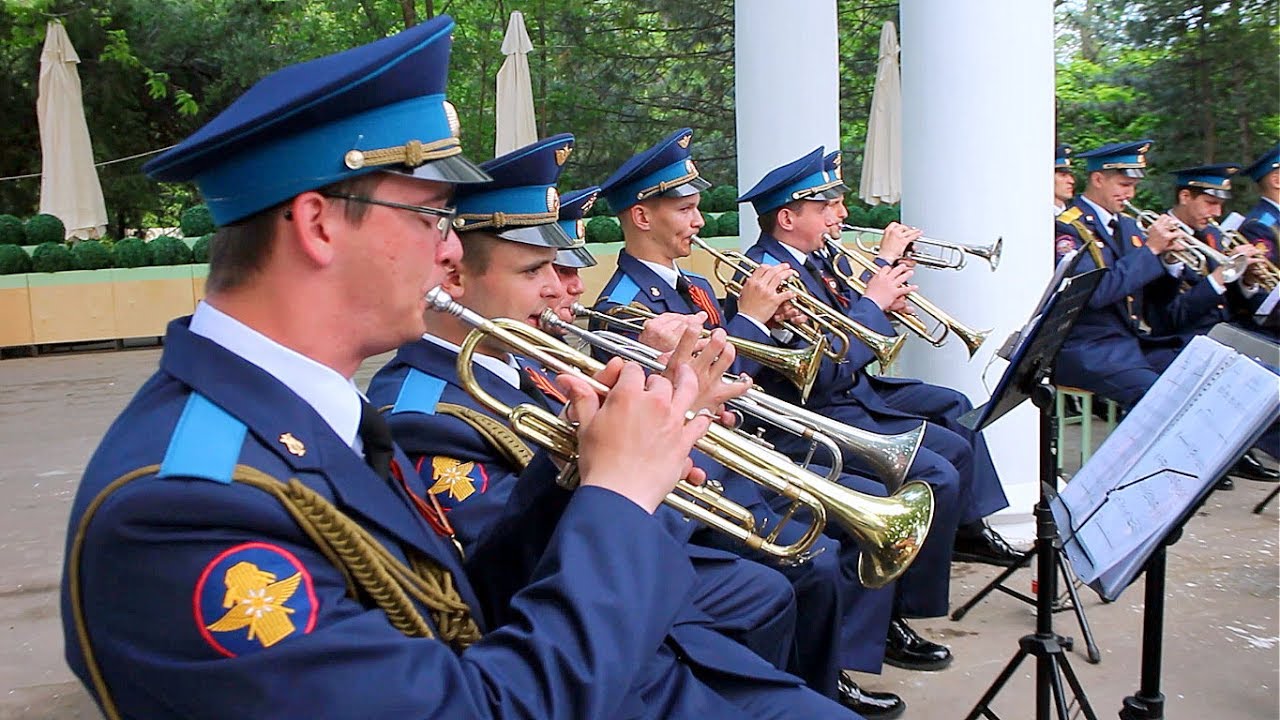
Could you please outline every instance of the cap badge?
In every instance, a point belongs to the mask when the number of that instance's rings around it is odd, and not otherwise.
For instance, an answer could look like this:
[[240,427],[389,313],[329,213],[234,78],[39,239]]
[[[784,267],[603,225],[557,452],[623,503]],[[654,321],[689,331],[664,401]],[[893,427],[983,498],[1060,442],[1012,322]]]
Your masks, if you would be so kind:
[[572,146],[568,145],[555,150],[555,161],[558,166],[563,166],[569,157],[572,151]]
[[691,134],[687,134],[677,139],[677,145],[683,149],[687,149],[689,147],[691,140]]

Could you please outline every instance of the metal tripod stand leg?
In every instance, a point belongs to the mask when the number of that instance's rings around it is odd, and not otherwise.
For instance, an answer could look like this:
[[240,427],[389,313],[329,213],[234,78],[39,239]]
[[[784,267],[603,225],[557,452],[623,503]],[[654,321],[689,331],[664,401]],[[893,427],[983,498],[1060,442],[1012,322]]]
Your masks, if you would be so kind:
[[1280,494],[1280,485],[1277,485],[1265,498],[1254,507],[1252,511],[1254,514],[1258,514],[1262,513],[1266,506],[1268,504]]
[[1076,580],[1074,572],[1063,549],[1055,546],[1055,550],[1059,555],[1059,566],[1072,609],[1078,621],[1086,646],[1086,659],[1092,664],[1098,664],[1101,659],[1100,653],[1076,588]]

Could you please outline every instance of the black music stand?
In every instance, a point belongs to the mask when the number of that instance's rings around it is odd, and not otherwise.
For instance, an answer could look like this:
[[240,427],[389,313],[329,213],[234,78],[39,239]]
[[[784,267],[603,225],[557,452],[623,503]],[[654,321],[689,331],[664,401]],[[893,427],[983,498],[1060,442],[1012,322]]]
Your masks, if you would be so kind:
[[[959,421],[977,432],[1030,398],[1039,411],[1040,496],[1035,509],[1037,532],[1034,548],[1024,555],[1020,564],[1025,564],[1035,554],[1041,586],[1035,600],[1037,624],[1036,631],[1019,639],[1019,649],[965,719],[975,720],[980,716],[999,720],[989,705],[1025,658],[1036,657],[1036,720],[1049,720],[1051,697],[1059,720],[1069,720],[1067,695],[1063,683],[1064,675],[1086,720],[1098,720],[1065,654],[1064,640],[1052,628],[1056,576],[1059,571],[1058,530],[1048,501],[1055,489],[1057,466],[1055,392],[1050,380],[1054,359],[1095,289],[1105,269],[1099,269],[1064,281],[1063,286],[1047,296],[1036,319],[1023,332],[1006,370],[988,403],[966,414]],[[1008,577],[1016,566],[1002,573],[1001,579]],[[993,588],[994,584],[983,590],[984,595]],[[1081,613],[1082,626],[1088,632]]]

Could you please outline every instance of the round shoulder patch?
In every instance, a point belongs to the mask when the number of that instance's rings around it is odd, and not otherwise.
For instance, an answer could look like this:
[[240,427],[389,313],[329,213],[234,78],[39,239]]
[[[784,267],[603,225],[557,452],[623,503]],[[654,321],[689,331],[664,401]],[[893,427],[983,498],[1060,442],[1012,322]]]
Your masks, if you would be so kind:
[[1130,239],[1133,247],[1138,248],[1143,247],[1143,242],[1140,236],[1136,235],[1132,235]]
[[270,647],[296,632],[307,634],[314,629],[318,612],[318,604],[311,575],[293,554],[279,546],[260,542],[249,542],[232,547],[213,558],[200,574],[194,591],[193,606],[195,622],[205,640],[222,655],[232,657]]
[[1056,238],[1055,245],[1055,252],[1059,255],[1064,255],[1074,250],[1076,246],[1074,238],[1068,234],[1061,234]]

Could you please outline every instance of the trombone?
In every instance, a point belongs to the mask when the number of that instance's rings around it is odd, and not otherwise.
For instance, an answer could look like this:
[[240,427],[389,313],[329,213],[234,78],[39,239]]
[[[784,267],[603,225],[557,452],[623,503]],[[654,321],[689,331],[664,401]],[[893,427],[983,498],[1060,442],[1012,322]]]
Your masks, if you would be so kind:
[[[779,287],[794,292],[795,296],[790,302],[813,323],[813,328],[805,324],[785,323],[784,328],[812,344],[817,344],[819,338],[829,333],[837,340],[827,348],[826,353],[834,362],[845,362],[851,337],[857,338],[871,349],[882,366],[892,364],[901,350],[906,336],[889,336],[878,333],[838,311],[813,295],[796,278],[790,278]],[[723,252],[712,247],[695,235],[691,241],[715,257],[715,274],[731,295],[739,296],[744,283],[735,277],[749,277],[761,264],[738,252]],[[721,274],[721,268],[727,266],[733,275],[726,277]]]
[[[795,349],[783,348],[730,336],[728,340],[736,349],[739,354],[755,361],[777,372],[798,388],[802,402],[808,398],[821,367],[821,361],[828,347],[825,335],[819,335],[816,343]],[[638,334],[643,331],[643,325],[619,316],[627,315],[644,320],[655,318],[655,313],[638,303],[616,306],[604,314],[577,303],[573,303],[570,309],[575,317],[591,319],[603,324]],[[706,338],[710,333],[704,330],[701,335]]]
[[[924,266],[939,269],[961,269],[967,265],[967,254],[985,259],[993,272],[997,269],[1001,258],[1003,238],[999,237],[992,244],[985,246],[973,246],[925,237],[920,237],[908,245],[904,257]],[[886,231],[880,229],[848,225],[842,225],[842,229],[855,231],[860,235],[855,238],[855,244],[859,250],[870,255],[877,255],[879,251],[879,244],[864,244],[861,238],[861,234],[868,234],[882,237]]]
[[[907,301],[921,312],[914,314],[893,311],[892,317],[935,347],[943,346],[949,334],[954,334],[963,341],[971,359],[991,331],[972,329],[955,319],[936,305],[926,299],[918,291],[913,291],[906,296]],[[866,282],[862,280],[859,268],[874,274],[881,268],[862,253],[849,250],[826,233],[825,240],[828,248],[835,257],[843,256],[849,260],[853,271],[847,274],[843,272],[837,262],[832,263],[836,273],[843,281],[859,293],[865,293]],[[924,314],[937,321],[931,328],[921,318]],[[853,226],[842,226],[843,229],[860,230]]]
[[[856,455],[864,459],[891,492],[901,487],[923,440],[925,426],[923,422],[915,429],[893,435],[883,435],[844,424],[777,398],[753,386],[743,397],[730,401],[729,406],[825,447],[837,466],[842,466],[844,454]],[[540,319],[542,327],[570,334],[591,346],[639,363],[651,370],[661,371],[665,369],[655,362],[659,352],[631,338],[606,331],[586,331],[562,320],[551,310],[545,310]],[[836,483],[841,468],[835,466],[827,479]],[[736,378],[726,375],[725,382],[735,382]]]
[[[921,548],[934,516],[933,492],[925,482],[911,481],[889,498],[879,498],[851,491],[795,466],[789,459],[728,428],[713,424],[695,447],[726,467],[792,500],[793,506],[768,536],[757,533],[752,513],[709,489],[682,482],[663,502],[685,514],[785,562],[804,562],[809,548],[821,534],[829,516],[853,536],[863,548],[859,564],[859,577],[868,588],[883,587],[907,569]],[[455,302],[438,286],[427,293],[428,304],[433,310],[450,313],[475,328],[461,344],[457,367],[462,384],[482,405],[505,419],[519,435],[570,461],[569,468],[576,468],[577,440],[573,425],[530,402],[510,408],[482,389],[473,372],[473,354],[487,336],[559,373],[574,373],[604,396],[610,389],[592,378],[604,365],[523,322],[507,319],[489,320]],[[812,519],[802,536],[791,544],[776,543],[779,530],[800,507],[808,508]],[[572,470],[560,479],[565,485],[576,482]]]
[[[1209,260],[1223,268],[1223,280],[1229,283],[1238,280],[1244,273],[1248,265],[1248,258],[1241,255],[1226,255],[1196,238],[1192,230],[1175,217],[1179,232],[1178,242],[1185,246],[1183,250],[1167,250],[1161,255],[1167,265],[1182,262],[1200,275],[1208,275],[1212,270],[1209,266]],[[1124,206],[1135,215],[1136,222],[1144,232],[1149,232],[1150,226],[1162,216],[1154,211],[1138,209],[1126,200]]]
[[[1268,258],[1263,255],[1262,262],[1254,266],[1258,279],[1257,283],[1262,289],[1269,291],[1275,288],[1280,282],[1280,268]],[[1252,245],[1251,241],[1235,228],[1227,228],[1210,219],[1209,225],[1220,233],[1222,245],[1226,250],[1231,251],[1246,245]]]

